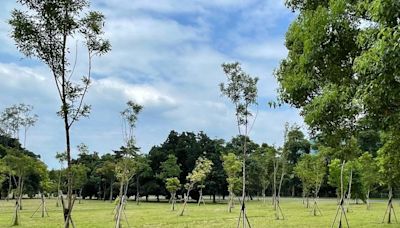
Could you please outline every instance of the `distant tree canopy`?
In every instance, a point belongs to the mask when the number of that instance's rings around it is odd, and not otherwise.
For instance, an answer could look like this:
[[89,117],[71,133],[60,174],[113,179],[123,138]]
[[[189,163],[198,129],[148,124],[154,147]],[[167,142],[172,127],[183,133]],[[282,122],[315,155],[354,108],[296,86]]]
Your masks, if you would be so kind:
[[[205,179],[203,193],[212,196],[216,202],[218,195],[229,197],[229,189],[237,194],[240,190],[241,177],[231,173],[224,165],[224,157],[236,157],[239,164],[242,149],[240,145],[241,136],[235,137],[227,142],[221,139],[212,139],[203,132],[196,133],[171,131],[165,141],[159,145],[152,147],[148,154],[134,155],[132,162],[132,178],[127,191],[128,196],[141,196],[145,197],[152,195],[170,197],[171,192],[166,188],[173,186],[174,192],[178,198],[182,198],[184,191],[183,184],[186,183],[186,176],[194,169],[196,161],[201,156],[210,160],[213,164],[211,171]],[[284,146],[287,156],[286,174],[282,183],[282,196],[292,195],[301,196],[303,191],[303,184],[301,170],[295,168],[303,156],[315,153],[331,167],[319,175],[326,175],[328,180],[323,182],[320,188],[319,196],[335,196],[335,188],[339,185],[340,160],[344,158],[358,164],[353,166],[353,179],[352,196],[363,199],[369,190],[375,198],[377,192],[382,191],[382,187],[377,183],[391,183],[395,187],[397,172],[388,175],[387,169],[394,170],[397,160],[391,159],[396,152],[397,135],[387,134],[380,140],[385,146],[377,146],[377,156],[369,152],[358,158],[363,150],[359,149],[360,142],[353,138],[349,143],[342,146],[340,150],[330,147],[323,146],[317,142],[309,142],[298,127],[289,128]],[[72,160],[74,176],[74,191],[86,198],[114,199],[119,193],[118,177],[115,171],[124,153],[123,149],[101,155],[81,144],[76,158]],[[282,150],[266,144],[260,145],[248,138],[249,153],[246,161],[247,167],[247,194],[251,196],[271,195],[273,184],[274,162],[280,162]],[[67,180],[66,172],[60,168],[48,171],[45,175],[32,173],[25,178],[25,192],[32,196],[40,191],[48,193],[57,193],[57,187],[60,179],[60,188],[65,191]],[[37,161],[40,157],[22,147],[18,140],[4,136],[0,136],[0,160],[9,154],[17,154],[28,156]],[[1,183],[1,193],[4,197],[9,190],[9,169],[0,168]],[[368,169],[369,161],[375,161],[376,167],[372,170],[379,170],[380,175],[364,174]],[[199,195],[198,188],[192,190],[190,194],[193,199],[197,199]],[[372,134],[371,138],[366,137],[366,141],[376,142],[376,137]],[[348,178],[349,168],[345,168],[345,183]],[[174,177],[182,184],[178,188],[178,183],[175,179],[171,182]],[[229,187],[228,178],[234,179]],[[281,165],[276,175],[280,176],[281,170]],[[381,174],[386,175],[386,179],[380,179]],[[306,180],[306,185],[311,185],[311,181]],[[12,181],[12,188],[16,187]],[[315,181],[313,186],[308,188],[315,188]],[[314,151],[310,150],[311,144]],[[369,181],[373,176],[374,180]]]

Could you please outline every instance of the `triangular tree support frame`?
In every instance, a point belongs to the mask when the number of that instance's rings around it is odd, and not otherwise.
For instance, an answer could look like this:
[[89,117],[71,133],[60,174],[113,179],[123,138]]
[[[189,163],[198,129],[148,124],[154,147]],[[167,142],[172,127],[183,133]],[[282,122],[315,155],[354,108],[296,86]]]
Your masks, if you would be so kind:
[[282,210],[280,206],[280,197],[278,196],[277,198],[276,196],[274,208],[275,212],[275,219],[278,220],[284,220],[285,218]]
[[44,218],[45,216],[45,214],[49,217],[48,211],[46,205],[45,197],[43,193],[40,193],[41,197],[41,202],[39,206],[31,216],[31,219],[40,209],[41,211],[41,217]]
[[318,194],[320,190],[322,183],[322,178],[321,181],[316,183],[315,188],[314,197],[314,201],[312,209],[310,212],[313,216],[317,216],[319,211],[319,215],[323,216],[322,215],[322,213],[318,205]]
[[198,186],[199,190],[200,188],[199,193],[198,206],[202,205],[201,204],[202,202],[204,206],[205,204],[205,203],[203,195],[203,189],[205,186],[202,182],[201,185]]
[[336,222],[339,212],[340,210],[340,216],[338,220],[338,227],[341,228],[343,227],[342,222],[343,224],[342,220],[344,217],[347,226],[348,228],[350,227],[348,221],[346,214],[346,210],[344,206],[345,201],[344,199],[343,180],[343,173],[345,162],[344,160],[341,167],[341,197],[340,202],[337,208],[335,217],[333,222],[331,226],[331,228],[333,228]]
[[398,223],[397,219],[393,205],[393,198],[392,187],[389,187],[389,198],[387,208],[384,215],[382,222],[383,223],[384,223],[386,216],[387,215],[388,215],[387,218],[388,218],[387,222],[389,225],[392,221],[391,220],[392,211],[395,219],[395,222]]
[[251,228],[251,226],[250,222],[246,213],[245,201],[243,198],[241,204],[241,209],[237,224],[237,228],[239,228],[241,223],[241,219],[242,220],[243,224],[247,224],[244,226],[248,225],[249,228]]
[[318,214],[319,211],[319,215],[322,215],[322,213],[318,205],[317,200],[319,198],[315,197],[314,200],[313,206],[311,211],[310,212],[312,215],[317,216]]
[[121,222],[122,214],[124,215],[126,224],[128,228],[130,227],[125,210],[127,199],[127,192],[129,184],[129,179],[127,183],[125,186],[124,193],[120,200],[120,201],[115,208],[114,211],[116,211],[115,218],[116,222],[115,224],[115,228],[121,228],[122,226]]
[[64,220],[65,224],[68,218],[69,220],[69,221],[73,228],[75,228],[75,227],[74,223],[72,219],[71,212],[75,202],[76,198],[76,197],[74,194],[72,201],[71,207],[69,210],[68,205],[65,204],[64,198],[62,192],[60,191],[59,193],[61,200],[63,211]]

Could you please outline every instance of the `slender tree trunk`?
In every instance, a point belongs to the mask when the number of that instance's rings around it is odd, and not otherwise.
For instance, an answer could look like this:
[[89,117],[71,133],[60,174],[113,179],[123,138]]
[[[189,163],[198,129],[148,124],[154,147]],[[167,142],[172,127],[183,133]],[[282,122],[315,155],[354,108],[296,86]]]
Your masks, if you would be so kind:
[[110,189],[110,195],[109,199],[110,203],[112,203],[113,197],[113,181],[111,178]]
[[203,201],[204,206],[205,205],[203,197],[203,190],[202,192],[203,188],[201,186],[199,193],[200,193],[198,202],[198,206],[200,206],[201,202]]
[[264,205],[266,202],[266,197],[265,190],[264,188],[262,194],[263,201]]
[[292,188],[292,192],[291,196],[294,197],[295,195],[295,187],[293,183]]
[[19,202],[19,209],[22,210],[23,210],[22,204],[23,190],[24,184],[24,180],[21,176],[20,180],[21,179],[19,194],[19,198],[18,196]]
[[350,176],[348,189],[347,200],[347,206],[346,211],[348,212],[350,211],[350,207],[351,193],[352,179],[353,169],[351,168],[350,172]]
[[60,168],[59,177],[57,189],[57,196],[56,207],[59,207],[60,195],[61,178],[61,170]]
[[231,191],[229,191],[229,197],[228,208],[228,212],[231,213],[232,211],[232,210],[233,204],[232,206],[233,202],[232,203],[233,199],[233,195]]
[[7,202],[9,199],[10,193],[11,195],[12,185],[12,177],[10,172],[9,174],[9,187],[8,185],[9,189],[8,187],[8,193],[6,198]]
[[175,200],[176,202],[175,198],[176,192],[172,192],[171,196],[172,200],[172,211],[176,210],[175,209]]
[[246,186],[246,166],[247,140],[247,119],[246,117],[245,133],[243,149],[243,172],[242,181],[243,179],[242,188],[242,220],[243,228],[246,228],[246,219],[247,221],[246,214],[245,202]]
[[41,202],[42,206],[41,211],[41,217],[44,218],[45,216],[45,211],[46,207],[44,195],[45,194],[41,193]]
[[139,195],[140,197],[139,189],[140,191],[139,186],[139,175],[137,175],[136,182],[136,189],[137,187],[136,192],[136,202],[138,206],[139,204],[139,200],[140,202]]
[[276,158],[274,158],[274,167],[273,184],[273,192],[272,203],[274,207],[275,212],[277,208],[276,205],[276,204],[277,198],[276,200],[277,194],[277,182],[276,184],[277,180],[277,173],[279,166],[277,165],[279,165],[276,160]]
[[82,194],[82,188],[80,188],[79,193],[79,202],[77,203],[81,204]]
[[[64,121],[65,133],[67,149],[67,180],[68,184],[67,189],[67,208],[64,208],[65,226],[65,228],[69,228],[70,226],[70,222],[72,210],[72,184],[71,155],[70,136],[68,118],[68,114],[67,110],[65,110],[64,109]],[[66,109],[66,95],[65,95],[63,104],[64,108],[65,109]]]
[[389,194],[389,207],[388,220],[388,224],[392,223],[391,222],[392,208],[393,207],[392,204],[392,187],[390,187]]
[[370,210],[370,188],[368,188],[366,195],[367,210]]
[[19,225],[19,199],[17,199],[16,202],[14,213],[13,226],[15,226]]

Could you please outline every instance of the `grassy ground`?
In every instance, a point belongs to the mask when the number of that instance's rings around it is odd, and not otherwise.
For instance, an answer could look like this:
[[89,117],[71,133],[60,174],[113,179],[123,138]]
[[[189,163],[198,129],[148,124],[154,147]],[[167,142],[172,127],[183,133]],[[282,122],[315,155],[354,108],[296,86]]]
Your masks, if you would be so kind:
[[[178,213],[181,205],[178,205],[176,211],[172,212],[168,203],[142,203],[138,206],[133,202],[129,202],[126,208],[126,213],[130,227],[216,227],[220,228],[225,227],[236,227],[236,223],[239,212],[239,206],[235,207],[232,213],[227,213],[227,204],[213,204],[209,203],[205,206],[197,206],[197,204],[189,204],[184,216],[180,217]],[[275,220],[274,213],[270,201],[266,205],[259,201],[252,201],[247,204],[248,216],[253,227],[294,227],[298,228],[303,227],[330,227],[336,212],[336,199],[320,199],[319,204],[323,214],[322,216],[312,216],[309,211],[311,210],[303,207],[301,199],[283,198],[281,201],[281,207],[285,216],[285,220]],[[73,214],[73,218],[77,228],[82,227],[88,227],[92,228],[101,227],[113,227],[114,224],[112,212],[115,204],[107,202],[92,200],[85,200],[80,204],[76,203]],[[49,217],[41,218],[38,212],[32,219],[31,216],[40,204],[39,200],[28,200],[23,200],[23,209],[21,212],[21,227],[38,228],[62,227],[63,222],[61,209],[56,207],[56,200],[47,200]],[[351,211],[348,215],[349,222],[351,227],[400,227],[400,224],[392,224],[390,225],[381,223],[382,217],[386,208],[386,203],[381,200],[372,202],[371,210],[366,210],[366,206],[362,204],[351,204]],[[3,200],[0,203],[0,227],[10,227],[13,215],[13,201],[7,202]],[[400,215],[399,203],[395,202],[395,207]],[[126,227],[126,221],[123,221],[123,227]]]

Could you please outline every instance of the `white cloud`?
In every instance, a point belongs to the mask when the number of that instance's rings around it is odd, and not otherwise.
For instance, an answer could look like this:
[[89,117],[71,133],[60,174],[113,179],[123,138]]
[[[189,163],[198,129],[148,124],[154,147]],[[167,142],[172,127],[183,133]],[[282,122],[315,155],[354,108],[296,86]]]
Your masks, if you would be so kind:
[[[156,106],[173,105],[176,103],[174,99],[160,90],[153,87],[149,85],[133,85],[123,81],[116,78],[106,78],[104,79],[94,80],[92,87],[93,87],[91,92],[95,92],[97,97],[107,96],[111,95],[115,93],[120,93],[123,95],[117,97],[119,98],[123,97],[125,101],[126,100],[132,100],[144,106]],[[112,97],[114,98],[109,99],[116,99],[116,97]]]
[[266,42],[254,44],[255,43],[247,43],[237,48],[236,51],[239,55],[244,57],[245,58],[251,58],[265,60],[265,61],[272,60],[279,60],[286,57],[287,55],[287,50],[285,46],[284,47],[284,42],[281,38],[281,40],[266,41]]

